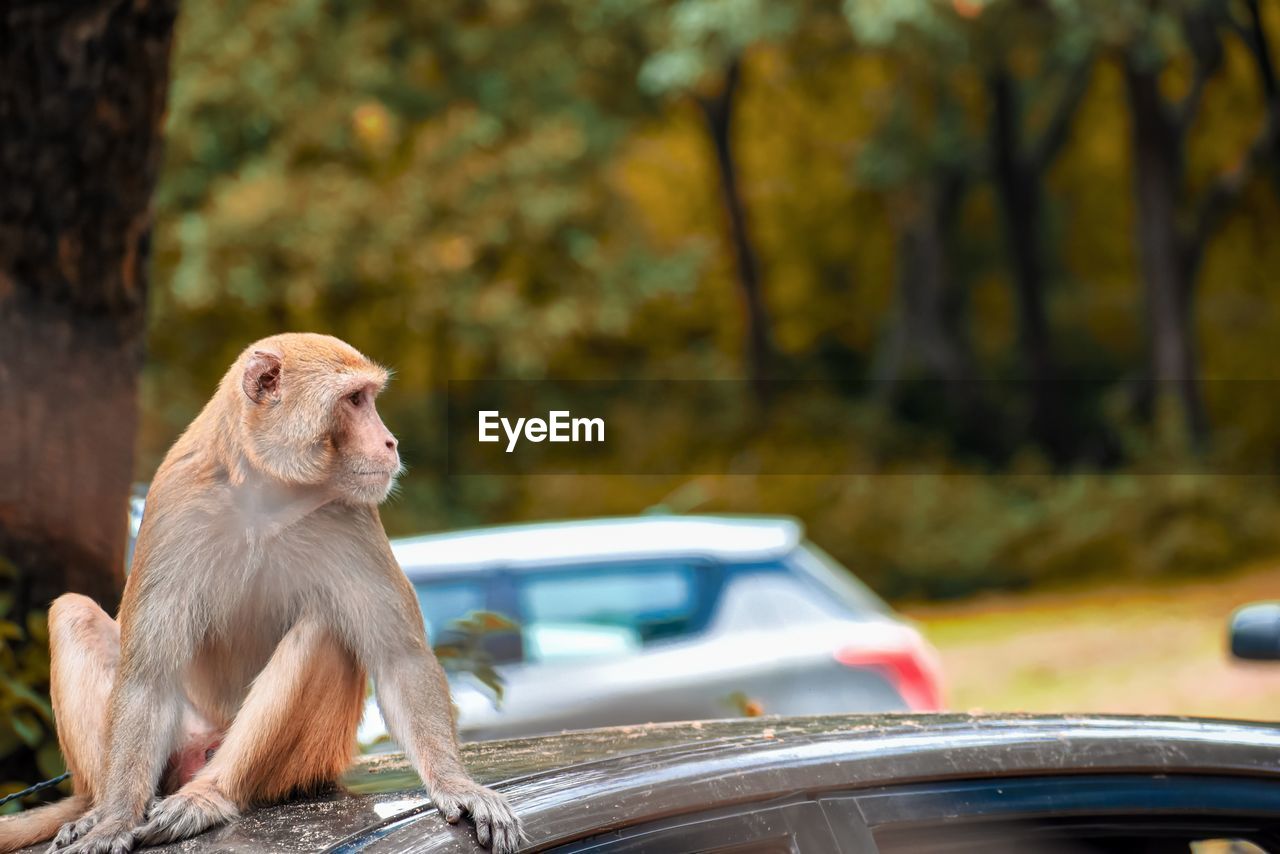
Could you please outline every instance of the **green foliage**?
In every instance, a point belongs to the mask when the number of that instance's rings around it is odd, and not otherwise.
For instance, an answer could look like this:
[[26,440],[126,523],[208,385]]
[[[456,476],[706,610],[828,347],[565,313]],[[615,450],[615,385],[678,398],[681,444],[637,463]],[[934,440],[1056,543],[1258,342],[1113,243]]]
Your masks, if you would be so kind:
[[[1222,572],[1260,555],[1274,554],[1280,546],[1274,523],[1280,508],[1258,486],[1230,478],[1190,475],[1070,476],[1027,475],[1006,477],[936,476],[878,485],[872,496],[854,486],[841,499],[840,511],[857,513],[851,532],[842,537],[854,545],[841,556],[852,566],[864,568],[864,577],[896,599],[952,598],[985,589],[1021,589],[1110,580],[1126,575],[1139,578]],[[815,521],[815,537],[838,524],[835,508]]]
[[[409,3],[398,0],[241,0],[183,7],[170,101],[167,160],[157,199],[154,289],[138,474],[144,480],[245,343],[285,328],[337,333],[397,371],[380,405],[411,471],[383,515],[393,535],[489,521],[636,512],[665,500],[684,509],[786,512],[805,518],[815,539],[890,596],[950,596],[990,586],[1019,587],[1105,573],[1143,575],[1206,571],[1276,549],[1277,510],[1271,478],[1212,476],[1267,457],[1280,428],[1263,388],[1212,382],[1206,390],[1215,447],[1197,461],[1117,404],[1146,359],[1123,64],[1131,58],[1158,70],[1171,99],[1188,92],[1195,64],[1185,16],[1239,13],[1220,0],[1019,3],[1012,0],[786,0],[581,0]],[[782,410],[740,449],[735,477],[490,478],[444,476],[443,400],[450,379],[730,378],[743,376],[743,316],[707,128],[690,100],[710,91],[733,58],[743,63],[732,134],[771,326],[784,375],[822,382],[829,395],[816,409]],[[1096,395],[1061,400],[1080,436],[1079,463],[1050,472],[1027,433],[1016,293],[992,172],[989,75],[1007,71],[1024,105],[1020,128],[1030,151],[1085,60],[1095,64],[1066,143],[1042,175],[1044,303],[1062,377],[1098,381]],[[1280,259],[1280,199],[1260,175],[1208,247],[1195,303],[1205,377],[1274,380],[1280,305],[1273,286]],[[974,376],[990,383],[991,417],[964,420],[904,376],[903,401],[888,405],[871,383],[899,317],[907,247],[950,181],[962,186],[940,249]],[[1243,40],[1229,36],[1183,154],[1193,189],[1236,166],[1263,119],[1256,66]],[[703,471],[709,438],[656,423],[639,454]],[[763,477],[757,471],[815,471],[825,465],[830,477]],[[1271,33],[1280,28],[1274,4],[1264,11]],[[1088,443],[1101,432],[1110,444],[1097,454]]]
[[500,704],[503,698],[503,679],[495,669],[493,656],[486,647],[486,641],[493,636],[519,631],[519,626],[504,615],[488,611],[474,611],[446,625],[443,639],[433,647],[442,665],[447,671],[471,673],[480,683],[493,692],[496,703]]
[[657,45],[640,70],[638,82],[641,89],[658,94],[685,91],[699,87],[709,77],[718,76],[732,60],[759,43],[783,39],[795,29],[802,10],[799,3],[771,0],[680,0],[667,6],[654,17],[659,17]]
[[[0,766],[7,771],[0,780],[0,797],[22,790],[40,780],[56,777],[65,770],[57,741],[52,709],[49,702],[49,657],[47,615],[42,611],[30,611],[24,615],[15,613],[11,589],[17,578],[17,569],[8,561],[0,557]],[[0,812],[11,812],[23,808],[20,800],[5,805]],[[24,775],[10,780],[10,775]]]
[[[694,470],[716,470],[708,461],[724,446],[737,451],[729,467],[738,474],[689,477],[594,476],[584,481],[583,477],[494,478],[508,488],[508,514],[534,518],[548,503],[564,516],[635,512],[645,506],[657,512],[777,513],[797,516],[805,522],[809,536],[880,593],[894,600],[950,599],[984,591],[1070,586],[1093,581],[1212,575],[1280,551],[1280,477],[1212,474],[1161,448],[1135,449],[1126,471],[1052,473],[1041,455],[1028,448],[997,468],[962,459],[945,433],[888,420],[873,406],[842,405],[822,400],[785,405],[795,420],[778,419],[747,437],[714,436],[717,421],[704,417],[699,443],[691,443],[683,431],[656,428],[644,453],[654,460],[681,453]],[[787,471],[839,474],[760,474]],[[858,441],[847,441],[852,423]]]

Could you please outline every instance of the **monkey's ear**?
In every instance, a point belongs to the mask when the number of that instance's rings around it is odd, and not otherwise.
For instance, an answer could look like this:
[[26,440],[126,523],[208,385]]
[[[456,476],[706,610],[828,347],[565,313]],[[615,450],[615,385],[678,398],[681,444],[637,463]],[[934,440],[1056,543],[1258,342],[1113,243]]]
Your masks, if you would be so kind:
[[278,355],[268,351],[256,350],[247,363],[242,380],[242,387],[246,395],[255,403],[278,400],[280,396],[281,359]]

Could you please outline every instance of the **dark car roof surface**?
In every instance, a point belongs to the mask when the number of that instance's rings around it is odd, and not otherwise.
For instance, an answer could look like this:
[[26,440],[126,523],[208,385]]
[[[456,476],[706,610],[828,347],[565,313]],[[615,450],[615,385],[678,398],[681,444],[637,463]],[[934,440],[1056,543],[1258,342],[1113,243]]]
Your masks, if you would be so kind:
[[[530,738],[468,744],[463,747],[464,762],[478,781],[503,790],[526,823],[530,847],[537,849],[584,835],[714,806],[760,801],[795,793],[851,789],[934,780],[1072,773],[1146,773],[1280,776],[1280,727],[1263,723],[1182,718],[1008,715],[852,715],[787,718],[777,717],[606,728]],[[173,852],[315,852],[332,846],[352,852],[392,834],[413,833],[416,851],[476,851],[470,826],[448,827],[427,803],[418,779],[399,754],[360,759],[345,779],[346,791],[253,811],[227,827],[161,850]]]

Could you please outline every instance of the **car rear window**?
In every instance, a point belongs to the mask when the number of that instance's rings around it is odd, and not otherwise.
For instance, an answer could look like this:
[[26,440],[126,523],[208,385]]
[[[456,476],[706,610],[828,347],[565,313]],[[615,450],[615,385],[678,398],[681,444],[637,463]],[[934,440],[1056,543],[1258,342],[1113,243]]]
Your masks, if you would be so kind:
[[525,657],[531,661],[548,661],[587,657],[622,656],[636,652],[645,645],[691,633],[700,614],[699,568],[688,563],[667,562],[632,565],[610,565],[520,574],[515,581],[523,626]]
[[842,605],[853,615],[860,616],[893,614],[891,607],[848,569],[811,542],[806,542],[793,552],[792,562],[801,576],[818,585]]

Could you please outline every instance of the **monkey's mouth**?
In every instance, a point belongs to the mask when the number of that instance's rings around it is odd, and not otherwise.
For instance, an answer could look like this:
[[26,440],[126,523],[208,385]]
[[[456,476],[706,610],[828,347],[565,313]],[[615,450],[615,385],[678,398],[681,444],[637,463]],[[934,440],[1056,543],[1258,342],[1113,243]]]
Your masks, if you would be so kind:
[[352,472],[356,477],[381,478],[387,478],[391,477],[395,474],[395,470],[365,470]]

